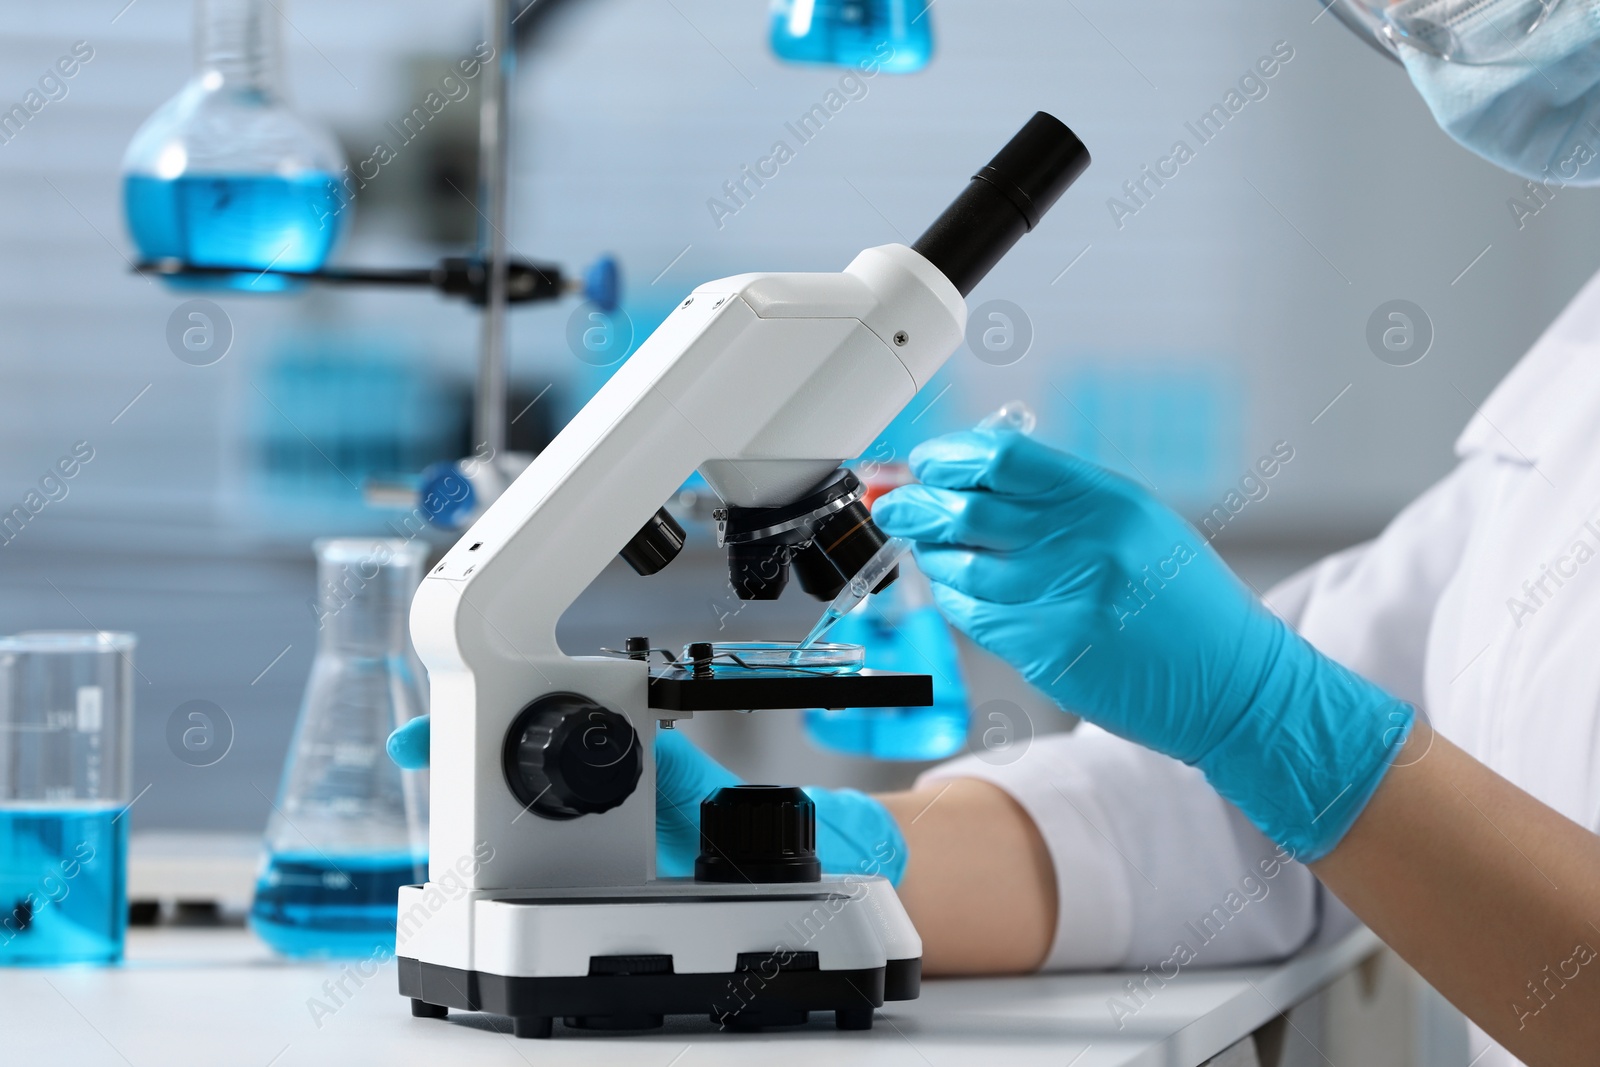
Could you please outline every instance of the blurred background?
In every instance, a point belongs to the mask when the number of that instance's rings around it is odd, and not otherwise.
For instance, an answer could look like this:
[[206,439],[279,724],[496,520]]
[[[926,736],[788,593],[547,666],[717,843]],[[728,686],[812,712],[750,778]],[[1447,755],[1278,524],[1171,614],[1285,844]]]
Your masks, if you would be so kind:
[[[1510,199],[1536,205],[1517,182],[1448,142],[1402,74],[1308,1],[938,0],[933,61],[918,74],[878,73],[802,145],[786,128],[841,85],[839,68],[782,65],[767,48],[768,6],[760,0],[549,0],[522,20],[512,119],[511,251],[528,258],[577,266],[608,250],[625,272],[623,304],[641,339],[689,289],[707,279],[754,270],[838,270],[866,245],[914,239],[981,160],[1038,108],[1069,122],[1094,153],[1091,170],[971,297],[1019,307],[1032,339],[1019,359],[961,351],[878,445],[881,460],[1020,397],[1039,412],[1039,436],[1141,478],[1198,523],[1229,499],[1249,502],[1206,527],[1218,549],[1260,589],[1324,553],[1366,538],[1452,463],[1451,442],[1474,408],[1595,268],[1600,198],[1567,190],[1519,225]],[[173,357],[167,320],[189,295],[133,273],[119,180],[122,153],[141,122],[192,75],[192,7],[188,0],[8,4],[0,44],[0,107],[8,107],[79,41],[92,50],[64,94],[0,137],[0,505],[20,504],[55,461],[86,441],[94,457],[0,552],[0,632],[51,627],[126,630],[139,634],[134,830],[258,831],[266,820],[317,638],[313,536],[409,534],[362,495],[363,480],[467,455],[478,316],[469,306],[413,291],[314,290],[277,296],[212,293],[234,331],[225,359],[200,367]],[[480,3],[280,4],[288,92],[297,109],[333,128],[349,162],[362,161],[484,36]],[[361,190],[335,264],[424,265],[472,247],[476,232],[476,97],[443,111]],[[690,549],[668,571],[646,579],[615,565],[562,621],[563,647],[586,653],[640,631],[665,644],[722,637],[799,636],[817,612],[799,592],[728,615],[723,565],[707,526],[690,523]],[[572,303],[547,303],[511,312],[512,447],[536,452],[613,372],[577,357],[566,339]],[[806,745],[796,713],[695,721],[694,734],[747,775],[826,784],[904,785],[923,764],[867,762]],[[233,748],[220,764],[195,768],[168,750],[167,716],[190,700],[214,702],[233,722]],[[1433,331],[1425,359],[1403,368],[1378,358],[1366,340],[1369,317],[1396,298],[1419,305]],[[1063,725],[1013,674],[961,647],[970,702],[1012,701],[1041,733]],[[724,191],[783,138],[797,148],[778,173],[739,202]],[[1203,142],[1190,128],[1232,91],[1248,99]],[[1182,139],[1193,156],[1159,186],[1144,177]],[[1262,456],[1293,457],[1248,493],[1239,484]],[[1239,88],[1265,55],[1278,59],[1276,73]],[[435,552],[454,537],[424,533]]]

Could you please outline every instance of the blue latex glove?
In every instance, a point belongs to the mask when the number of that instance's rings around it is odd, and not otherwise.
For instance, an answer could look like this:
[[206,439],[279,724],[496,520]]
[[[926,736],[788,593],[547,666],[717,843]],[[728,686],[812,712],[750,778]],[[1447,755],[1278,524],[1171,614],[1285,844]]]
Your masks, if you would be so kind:
[[723,786],[740,784],[739,778],[701,751],[678,730],[658,730],[656,736],[657,803],[656,807],[657,873],[659,877],[691,877],[700,845],[700,802]]
[[1308,863],[1335,847],[1364,807],[1410,730],[1413,709],[1320,654],[1262,605],[1190,526],[1140,487],[1119,476],[1009,430],[974,430],[947,435],[917,447],[910,468],[923,484],[897,488],[878,502],[873,516],[884,532],[913,539],[918,563],[933,583],[936,602],[949,620],[981,646],[1006,660],[1059,704],[1117,734],[1201,768],[1213,786],[1274,840]]
[[[658,730],[655,750],[657,765],[657,869],[660,877],[691,877],[700,845],[700,802],[721,786],[740,784],[739,778],[699,750],[677,730]],[[859,791],[806,788],[816,808],[818,856],[825,874],[881,874],[897,885],[904,872],[908,849],[894,819],[880,803]],[[390,757],[405,770],[428,767],[430,719],[424,714],[391,733],[386,746]]]
[[430,758],[430,716],[421,714],[392,732],[387,739],[386,749],[391,759],[402,769],[415,770],[428,768]]

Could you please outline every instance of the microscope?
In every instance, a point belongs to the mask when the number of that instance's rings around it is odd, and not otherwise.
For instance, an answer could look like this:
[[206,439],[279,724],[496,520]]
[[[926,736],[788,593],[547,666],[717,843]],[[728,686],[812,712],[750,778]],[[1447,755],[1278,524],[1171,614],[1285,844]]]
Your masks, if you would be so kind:
[[840,273],[748,273],[697,287],[432,569],[412,601],[411,634],[432,686],[430,881],[399,891],[397,941],[400,991],[418,1017],[444,1017],[451,1008],[510,1016],[516,1037],[550,1037],[554,1021],[593,1031],[659,1027],[665,1015],[701,1014],[727,1029],[804,1024],[810,1012],[832,1012],[838,1029],[868,1029],[883,1002],[917,997],[922,942],[889,882],[874,871],[822,876],[816,859],[814,808],[799,788],[755,785],[720,790],[702,804],[701,852],[693,879],[655,877],[655,731],[700,712],[930,705],[931,677],[871,670],[722,670],[724,653],[697,643],[678,656],[631,636],[615,655],[569,656],[556,643],[557,620],[616,554],[644,575],[668,565],[684,544],[684,531],[662,505],[697,468],[724,504],[715,515],[733,589],[744,599],[775,599],[793,575],[808,594],[829,601],[884,543],[844,462],[864,453],[963,341],[966,295],[1089,165],[1088,151],[1065,125],[1041,111],[983,168],[915,244],[867,248]]

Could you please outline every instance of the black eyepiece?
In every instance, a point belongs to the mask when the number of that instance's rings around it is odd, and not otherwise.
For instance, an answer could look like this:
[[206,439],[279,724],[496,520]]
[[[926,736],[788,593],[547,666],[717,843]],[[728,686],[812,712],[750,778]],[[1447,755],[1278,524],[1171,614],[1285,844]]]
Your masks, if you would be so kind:
[[1029,232],[1090,163],[1089,151],[1069,128],[1048,113],[1038,112],[971,181],[968,186],[911,247],[939,269],[966,297],[1025,232]]

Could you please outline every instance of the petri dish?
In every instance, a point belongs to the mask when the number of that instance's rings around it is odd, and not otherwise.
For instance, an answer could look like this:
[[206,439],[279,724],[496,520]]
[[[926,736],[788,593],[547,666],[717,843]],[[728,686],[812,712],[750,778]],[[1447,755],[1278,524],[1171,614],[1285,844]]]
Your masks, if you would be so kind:
[[[719,675],[785,674],[802,675],[855,673],[864,666],[864,649],[860,644],[822,643],[801,650],[794,641],[713,642],[713,671]],[[684,660],[689,659],[686,645]]]

